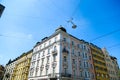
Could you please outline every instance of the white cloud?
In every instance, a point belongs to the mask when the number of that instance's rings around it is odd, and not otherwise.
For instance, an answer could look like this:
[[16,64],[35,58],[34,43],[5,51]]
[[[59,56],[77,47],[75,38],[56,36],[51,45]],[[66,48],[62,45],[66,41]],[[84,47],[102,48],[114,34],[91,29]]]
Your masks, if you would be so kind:
[[8,32],[10,33],[6,33],[2,35],[10,38],[23,39],[33,39],[33,38],[32,34],[28,34],[21,32]]

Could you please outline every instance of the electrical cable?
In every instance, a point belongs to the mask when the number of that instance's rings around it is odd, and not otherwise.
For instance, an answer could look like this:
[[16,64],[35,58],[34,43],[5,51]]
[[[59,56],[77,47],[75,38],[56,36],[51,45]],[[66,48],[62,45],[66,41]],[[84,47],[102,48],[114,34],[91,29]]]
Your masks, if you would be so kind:
[[78,9],[81,1],[79,0],[79,2],[75,9],[74,10],[71,16],[72,19],[73,17],[76,13],[76,12]]
[[120,29],[117,29],[117,30],[110,32],[106,34],[102,35],[90,40],[90,42],[92,42],[96,40],[107,36],[115,33],[120,31]]

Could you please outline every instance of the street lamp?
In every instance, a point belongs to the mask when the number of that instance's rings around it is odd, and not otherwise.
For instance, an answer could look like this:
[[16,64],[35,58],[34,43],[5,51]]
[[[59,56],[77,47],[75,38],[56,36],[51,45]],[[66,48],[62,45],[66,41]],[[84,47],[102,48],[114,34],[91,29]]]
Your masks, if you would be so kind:
[[68,21],[67,22],[72,24],[72,28],[74,29],[78,26],[74,24],[72,20],[74,19],[72,18]]

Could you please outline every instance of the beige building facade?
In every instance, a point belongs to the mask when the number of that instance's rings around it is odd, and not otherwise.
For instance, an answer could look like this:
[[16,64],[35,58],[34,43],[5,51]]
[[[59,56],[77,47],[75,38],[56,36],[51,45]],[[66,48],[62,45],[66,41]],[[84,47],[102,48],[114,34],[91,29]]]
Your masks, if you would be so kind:
[[30,63],[32,54],[32,50],[31,50],[27,52],[22,54],[19,58],[18,56],[17,62],[14,68],[11,80],[28,80],[28,76]]

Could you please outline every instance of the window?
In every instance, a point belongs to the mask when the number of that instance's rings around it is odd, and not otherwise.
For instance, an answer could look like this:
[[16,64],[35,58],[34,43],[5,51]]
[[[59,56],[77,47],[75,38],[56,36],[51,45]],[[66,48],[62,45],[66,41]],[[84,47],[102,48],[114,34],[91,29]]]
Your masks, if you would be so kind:
[[84,74],[86,78],[89,78],[90,77],[90,73],[87,71],[85,71],[85,74]]
[[51,43],[51,39],[49,42],[49,46]]
[[72,63],[75,64],[75,60],[74,58]]
[[80,48],[79,44],[77,44],[77,48]]
[[47,58],[47,65],[49,62],[49,55]]
[[82,65],[81,61],[80,60],[79,62],[80,68]]
[[66,38],[63,38],[63,41],[66,42]]
[[87,53],[85,51],[83,54],[83,58],[87,58]]
[[54,47],[54,51],[56,51],[57,50],[55,45]]
[[74,45],[74,42],[72,40],[72,45]]
[[85,61],[84,63],[84,67],[87,68],[88,68],[88,62]]
[[40,58],[40,53],[38,53],[38,58]]
[[78,56],[80,56],[80,52],[78,52]]
[[64,62],[68,61],[67,60],[66,56],[64,56]]
[[41,60],[37,60],[37,67],[39,67],[39,61]]
[[93,72],[91,76],[92,76],[93,79],[94,77],[94,73]]
[[39,68],[36,68],[35,76],[37,76]]
[[55,74],[55,68],[53,66],[53,74]]
[[46,75],[48,75],[48,69],[46,69]]
[[55,43],[57,41],[57,37],[55,37]]
[[43,51],[43,55],[42,56],[46,55],[45,54],[45,51]]
[[41,64],[43,65],[44,61],[44,58],[42,58],[42,60]]
[[33,60],[36,60],[36,54],[33,55]]
[[32,67],[30,70],[30,75],[32,78],[34,70]]
[[65,67],[64,70],[65,72],[63,73],[67,74],[67,69]]
[[42,75],[42,71],[43,71],[41,68],[40,73],[40,77]]
[[38,47],[35,47],[34,49],[35,53],[38,49]]
[[73,72],[74,77],[76,74],[74,69]]
[[74,49],[72,49],[72,54],[74,54]]
[[41,51],[42,46],[41,44],[40,49]]
[[53,57],[53,61],[56,61],[56,58],[57,54],[54,54]]
[[89,56],[90,61],[91,60],[91,56]]
[[50,49],[48,49],[48,54],[50,54]]
[[46,47],[46,43],[44,43],[44,47]]
[[79,74],[80,76],[81,78],[82,76],[82,72],[81,70]]
[[86,48],[86,46],[84,44],[83,47],[84,51]]
[[91,63],[91,67],[93,70],[93,65]]
[[85,53],[85,58],[87,58],[87,53]]

